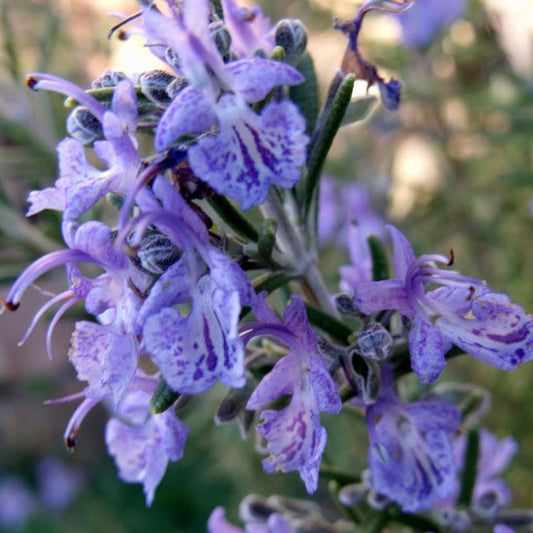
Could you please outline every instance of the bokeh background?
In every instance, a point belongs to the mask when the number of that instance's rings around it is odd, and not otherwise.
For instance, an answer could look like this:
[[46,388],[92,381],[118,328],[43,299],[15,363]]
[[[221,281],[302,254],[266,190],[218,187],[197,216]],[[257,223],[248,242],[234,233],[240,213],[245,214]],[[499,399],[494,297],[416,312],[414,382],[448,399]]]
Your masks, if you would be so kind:
[[[533,311],[533,269],[531,200],[533,196],[533,0],[469,0],[458,19],[432,33],[426,42],[413,42],[414,34],[403,33],[398,16],[368,15],[361,36],[362,52],[386,73],[403,82],[403,102],[398,112],[390,113],[377,104],[362,123],[343,127],[331,150],[325,173],[341,187],[355,180],[366,187],[377,213],[406,232],[418,253],[455,251],[457,269],[485,280],[496,290],[506,292],[527,309]],[[54,339],[54,361],[47,360],[44,349],[45,323],[38,326],[25,344],[17,348],[36,308],[47,298],[45,293],[32,289],[18,312],[0,317],[0,531],[43,533],[159,532],[192,533],[205,530],[205,520],[213,506],[224,504],[233,518],[239,502],[247,493],[305,495],[296,474],[265,476],[253,448],[253,438],[242,441],[236,426],[215,427],[212,422],[216,402],[225,392],[219,387],[187,406],[183,419],[192,428],[183,461],[170,465],[150,510],[145,508],[141,487],[122,484],[102,442],[106,413],[95,410],[84,423],[74,455],[64,451],[61,435],[75,404],[43,405],[44,400],[70,395],[81,388],[65,356],[76,311],[61,321]],[[51,213],[25,220],[27,191],[52,184],[56,175],[55,145],[65,135],[63,99],[56,94],[33,93],[24,87],[24,74],[42,70],[68,78],[85,87],[109,66],[132,75],[157,66],[140,40],[105,39],[108,29],[118,20],[109,15],[130,14],[137,8],[133,0],[0,0],[0,279],[3,293],[23,267],[44,253],[61,247],[57,216]],[[444,379],[478,383],[492,392],[492,409],[483,423],[500,437],[513,435],[521,447],[507,474],[516,506],[533,506],[533,368],[530,363],[508,375],[466,357],[449,364]],[[263,1],[263,9],[274,21],[283,16],[301,18],[309,29],[309,49],[314,58],[322,96],[340,63],[345,45],[345,37],[331,29],[332,18],[353,18],[359,2],[353,0]],[[325,421],[331,430],[324,460],[356,470],[364,464],[367,444],[359,422],[347,413]],[[323,244],[322,264],[332,291],[338,291],[338,267],[349,262],[341,226]],[[49,278],[48,291],[61,287],[62,280]],[[350,206],[343,205],[341,193],[338,210],[350,214]],[[320,487],[317,500],[329,498],[325,487]],[[367,84],[355,88],[363,96]]]

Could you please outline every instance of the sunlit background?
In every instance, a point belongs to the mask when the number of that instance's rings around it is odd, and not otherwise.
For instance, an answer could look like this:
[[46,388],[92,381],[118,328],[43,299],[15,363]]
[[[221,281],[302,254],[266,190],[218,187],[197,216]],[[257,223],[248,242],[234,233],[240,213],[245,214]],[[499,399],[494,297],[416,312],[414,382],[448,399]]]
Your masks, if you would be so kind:
[[[532,200],[533,196],[533,2],[529,0],[471,0],[460,18],[436,34],[429,44],[417,47],[409,46],[397,16],[373,14],[366,18],[361,37],[363,54],[378,65],[383,75],[399,78],[403,85],[401,110],[389,113],[377,104],[363,123],[344,127],[330,152],[326,174],[337,183],[339,210],[350,214],[350,206],[342,205],[342,186],[355,180],[366,187],[378,214],[402,228],[412,241],[418,254],[455,250],[456,267],[464,273],[487,280],[493,289],[511,294],[516,301],[533,312]],[[235,517],[238,501],[250,492],[304,495],[296,474],[265,476],[253,448],[253,439],[241,441],[236,427],[214,427],[211,417],[223,388],[214,388],[208,401],[193,401],[184,414],[191,431],[183,461],[171,465],[150,510],[145,508],[141,487],[122,484],[103,444],[104,412],[93,412],[80,432],[78,449],[71,455],[64,450],[61,435],[75,404],[43,406],[45,400],[68,395],[81,389],[66,355],[75,312],[61,322],[54,338],[54,361],[47,360],[44,349],[46,323],[39,325],[25,344],[17,349],[35,309],[47,298],[35,288],[17,313],[0,318],[0,531],[53,532],[127,532],[194,533],[205,530],[205,520],[214,505],[224,504]],[[23,267],[47,251],[61,248],[57,215],[48,214],[25,220],[27,190],[51,185],[56,177],[55,145],[65,134],[61,96],[31,92],[23,86],[26,72],[45,71],[66,77],[85,87],[108,67],[132,74],[160,66],[135,35],[126,41],[105,38],[110,26],[137,9],[134,0],[3,0],[0,4],[0,239],[0,279],[6,288]],[[482,384],[493,393],[492,410],[483,422],[500,437],[514,434],[521,448],[507,475],[518,506],[533,506],[533,368],[530,364],[508,375],[466,357],[448,367],[444,378]],[[309,28],[309,50],[313,56],[323,98],[343,56],[345,37],[331,28],[334,15],[342,20],[354,16],[359,2],[345,0],[267,1],[262,6],[273,21],[283,16],[301,18]],[[366,462],[366,441],[359,422],[344,414],[327,422],[332,431],[325,457],[327,462],[357,469]],[[344,239],[330,235],[324,242],[324,267],[332,292],[338,292],[338,267],[348,262]],[[366,94],[366,82],[355,87],[358,95]],[[329,497],[324,486],[317,499]],[[52,278],[46,290],[55,290]]]

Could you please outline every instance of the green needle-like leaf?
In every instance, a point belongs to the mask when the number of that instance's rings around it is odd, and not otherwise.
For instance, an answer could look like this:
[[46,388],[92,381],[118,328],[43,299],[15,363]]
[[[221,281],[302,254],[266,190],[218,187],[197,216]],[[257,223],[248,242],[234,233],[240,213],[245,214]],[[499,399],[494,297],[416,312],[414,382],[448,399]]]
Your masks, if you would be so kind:
[[159,414],[162,413],[171,407],[179,397],[180,393],[176,392],[169,387],[165,380],[161,380],[159,383],[150,400],[150,411],[155,414]]
[[306,52],[302,57],[296,66],[299,71],[305,76],[305,80],[302,84],[296,85],[290,88],[290,98],[296,104],[306,121],[306,132],[310,137],[315,129],[319,111],[319,103],[318,86],[312,57]]
[[350,74],[343,78],[338,87],[331,101],[330,105],[326,107],[320,120],[319,128],[311,144],[307,164],[307,172],[303,184],[303,219],[306,220],[309,213],[310,213],[313,201],[316,201],[316,194],[320,175],[327,155],[344,117],[347,108],[350,102],[356,75]]
[[259,236],[257,230],[252,225],[227,199],[228,198],[219,195],[215,195],[207,200],[210,205],[224,222],[240,236],[257,243]]
[[470,504],[476,480],[480,441],[478,429],[473,429],[468,432],[466,445],[464,454],[463,469],[461,477],[461,487],[457,502],[459,506],[464,506],[468,507]]
[[330,315],[319,309],[308,304],[305,304],[309,321],[336,340],[344,344],[348,343],[347,339],[352,334],[352,330],[347,326]]
[[371,254],[372,260],[372,273],[374,281],[380,281],[389,279],[390,275],[387,252],[381,240],[371,234],[367,239]]

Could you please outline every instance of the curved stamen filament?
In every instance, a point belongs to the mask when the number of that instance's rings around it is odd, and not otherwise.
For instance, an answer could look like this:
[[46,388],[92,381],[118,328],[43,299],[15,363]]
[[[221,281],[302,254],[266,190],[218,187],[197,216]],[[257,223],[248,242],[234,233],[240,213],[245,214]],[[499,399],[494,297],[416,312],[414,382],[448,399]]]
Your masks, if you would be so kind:
[[57,303],[67,299],[72,299],[75,295],[74,291],[71,288],[65,291],[54,297],[43,305],[37,312],[34,316],[25,334],[22,339],[18,342],[17,346],[22,346],[32,332],[38,322],[43,315],[52,307]]
[[91,113],[102,123],[104,115],[106,111],[105,107],[92,96],[76,85],[63,79],[49,74],[41,73],[32,73],[26,77],[26,84],[33,90],[39,90],[43,89],[53,91],[74,98],[80,104],[88,108]]
[[91,409],[99,403],[103,399],[86,398],[77,408],[71,417],[63,435],[65,446],[70,451],[74,451],[76,443],[76,437],[82,422]]
[[289,347],[293,347],[299,343],[294,334],[281,324],[267,324],[256,322],[248,323],[242,328],[240,333],[244,346],[254,337],[259,336],[272,336],[276,338],[276,340],[280,340]]
[[78,297],[70,300],[64,303],[58,310],[51,321],[48,327],[46,338],[46,350],[48,358],[51,360],[53,359],[51,342],[54,329],[60,319],[65,313],[69,309],[82,299]]
[[36,261],[27,267],[17,279],[9,292],[4,303],[5,308],[12,309],[17,307],[21,297],[27,288],[37,279],[47,272],[57,267],[72,262],[88,262],[98,264],[101,263],[84,252],[80,250],[60,250],[46,255]]

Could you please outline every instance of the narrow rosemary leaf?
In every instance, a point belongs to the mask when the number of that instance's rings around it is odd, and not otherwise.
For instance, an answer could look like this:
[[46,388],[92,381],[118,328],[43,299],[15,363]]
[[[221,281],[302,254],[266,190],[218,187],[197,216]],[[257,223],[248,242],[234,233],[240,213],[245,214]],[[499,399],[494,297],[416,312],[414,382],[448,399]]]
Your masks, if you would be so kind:
[[457,501],[458,505],[467,507],[470,505],[475,484],[477,471],[477,466],[479,455],[479,447],[480,443],[479,432],[477,429],[472,429],[468,432],[464,455],[463,468],[461,479],[461,486],[459,495]]
[[154,414],[158,414],[162,413],[171,407],[179,397],[180,393],[173,391],[163,379],[159,383],[150,400],[150,411]]
[[307,163],[307,176],[305,176],[303,206],[303,216],[305,221],[311,209],[313,199],[318,197],[315,193],[318,186],[320,174],[326,158],[350,102],[356,75],[348,74],[341,82],[333,98],[331,105],[327,107],[325,111],[326,115],[320,119],[321,125],[309,153]]
[[376,281],[386,280],[390,278],[387,252],[381,240],[371,234],[367,239],[371,254],[372,260],[372,270],[373,280]]
[[319,110],[319,100],[317,79],[312,58],[309,53],[306,52],[295,67],[305,76],[305,81],[301,84],[290,87],[290,98],[296,104],[306,121],[306,133],[311,136],[316,126]]

